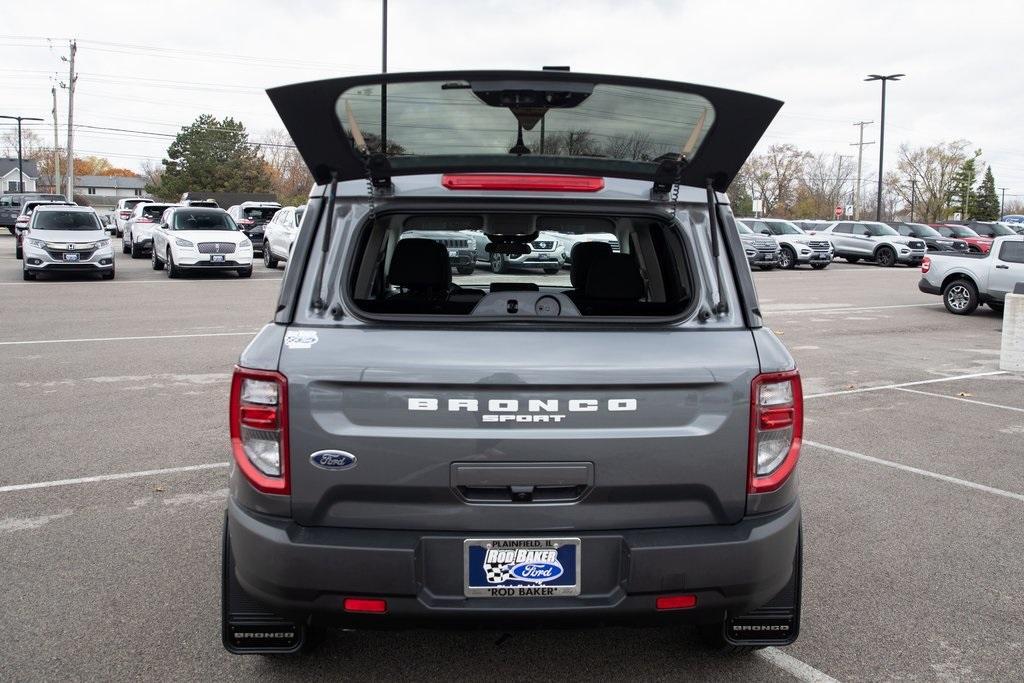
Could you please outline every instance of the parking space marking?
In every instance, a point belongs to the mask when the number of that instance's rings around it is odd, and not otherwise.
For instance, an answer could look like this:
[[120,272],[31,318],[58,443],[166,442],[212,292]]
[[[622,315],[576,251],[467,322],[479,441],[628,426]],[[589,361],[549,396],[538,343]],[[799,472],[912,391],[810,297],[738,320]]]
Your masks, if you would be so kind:
[[803,444],[818,449],[880,465],[920,475],[972,489],[1024,502],[1024,494],[1011,492],[981,484],[887,460],[804,439]]
[[254,336],[256,331],[248,331],[244,332],[203,333],[139,336],[92,338],[37,340],[11,341],[0,341],[0,346],[68,343],[91,342],[125,341],[140,340],[171,339],[234,336]]
[[774,647],[771,647],[757,651],[756,655],[775,666],[789,673],[799,680],[808,683],[839,683],[838,680],[828,675],[798,659]]
[[87,483],[102,482],[178,473],[230,467],[228,462],[220,462],[143,471],[129,472],[59,480],[0,486],[0,493],[74,485]]
[[1024,413],[1024,408],[1015,407],[975,400],[964,397],[946,395],[899,387],[897,390],[905,392],[963,402],[989,407],[1018,412]]
[[989,371],[987,372],[958,375],[901,383],[836,391],[805,395],[804,399],[817,398],[860,393],[885,390],[898,389],[905,387],[924,385],[949,381],[953,381],[1000,375],[1006,375],[1007,371]]

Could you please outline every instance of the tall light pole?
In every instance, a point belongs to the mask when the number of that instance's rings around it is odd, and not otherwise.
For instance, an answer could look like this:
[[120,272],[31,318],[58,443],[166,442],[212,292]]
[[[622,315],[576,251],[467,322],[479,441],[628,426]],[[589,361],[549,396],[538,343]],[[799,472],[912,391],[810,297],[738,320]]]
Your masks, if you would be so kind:
[[39,118],[5,115],[0,115],[0,118],[13,120],[17,121],[18,149],[18,167],[19,173],[18,188],[19,192],[24,192],[23,156],[22,153],[22,121],[43,121],[44,119]]
[[1006,188],[1004,187],[1000,188],[1001,192],[1001,196],[999,214],[1000,220],[1004,214],[1005,210],[1005,198]]
[[883,174],[884,148],[885,116],[886,88],[887,81],[897,81],[906,75],[902,74],[883,75],[871,74],[864,81],[881,81],[882,85],[881,98],[880,132],[879,137],[879,165],[876,206],[876,221],[881,221]]
[[[382,81],[381,86],[381,153],[387,155],[387,83]],[[388,4],[387,0],[382,0],[382,73],[387,74],[387,42]]]
[[874,142],[864,142],[863,138],[864,126],[874,123],[870,121],[861,121],[852,124],[859,127],[859,142],[850,144],[858,147],[857,166],[857,174],[853,202],[854,208],[854,212],[853,216],[854,220],[859,220],[859,215],[861,196],[862,163],[863,147],[866,145],[874,144]]

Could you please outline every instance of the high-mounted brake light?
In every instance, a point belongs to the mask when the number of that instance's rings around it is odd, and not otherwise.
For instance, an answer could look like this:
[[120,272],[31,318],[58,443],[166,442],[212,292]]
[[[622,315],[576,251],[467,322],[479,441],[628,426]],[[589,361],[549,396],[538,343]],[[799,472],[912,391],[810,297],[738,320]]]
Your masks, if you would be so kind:
[[931,266],[931,262],[930,257],[926,257],[922,260],[921,269],[921,273],[925,273],[929,272]]
[[229,421],[232,450],[235,461],[245,478],[259,491],[285,495],[290,494],[290,478],[288,458],[287,379],[278,372],[252,370],[236,366],[232,379]]
[[803,408],[802,387],[798,370],[761,374],[754,378],[751,387],[751,420],[750,424],[748,493],[763,493],[775,490],[782,486],[795,469],[802,444]]
[[555,175],[511,174],[445,174],[442,178],[442,185],[449,190],[482,190],[596,192],[604,189],[604,179],[599,177]]

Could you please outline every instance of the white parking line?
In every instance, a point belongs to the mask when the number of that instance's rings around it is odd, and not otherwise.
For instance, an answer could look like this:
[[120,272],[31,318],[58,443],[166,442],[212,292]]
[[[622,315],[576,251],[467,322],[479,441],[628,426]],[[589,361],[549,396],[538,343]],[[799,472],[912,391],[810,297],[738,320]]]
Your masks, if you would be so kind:
[[255,336],[256,330],[243,332],[203,333],[160,335],[113,337],[97,338],[60,339],[13,341],[0,341],[0,346],[21,345],[52,344],[66,343],[93,342],[169,339],[238,336]]
[[1004,371],[989,371],[987,372],[959,375],[902,383],[827,392],[805,395],[805,399],[817,398],[860,393],[894,389],[898,389],[904,387],[924,385],[945,382],[1008,374]]
[[1024,413],[1024,408],[1009,406],[970,399],[965,397],[953,396],[922,391],[904,388],[897,388],[897,390],[905,392],[946,399],[1006,410]]
[[[798,304],[793,304],[794,308],[790,309],[784,306],[776,307],[762,307],[762,311],[766,316],[777,315],[828,313],[838,313],[879,310],[930,307],[936,307],[944,305],[940,302],[938,303],[906,304],[859,307],[817,308],[805,306],[801,306],[797,309]],[[786,308],[786,310],[779,310],[779,308]]]
[[0,493],[73,485],[88,483],[110,481],[177,473],[222,468],[228,467],[230,463],[222,462],[179,467],[102,475],[69,479],[0,486]]
[[774,647],[771,647],[757,651],[756,655],[777,667],[789,673],[799,680],[808,683],[839,683],[838,680],[828,675],[798,659]]
[[249,278],[229,279],[223,279],[171,280],[166,278],[162,279],[127,280],[102,281],[92,280],[66,280],[23,282],[12,282],[0,283],[0,286],[18,286],[37,287],[45,285],[73,285],[77,286],[86,285],[92,285],[104,287],[123,285],[155,283],[180,284],[198,284],[207,285],[211,283],[244,283],[256,281],[269,281],[280,282],[282,278],[271,276],[254,276]]
[[972,489],[1024,502],[1024,494],[1015,493],[946,475],[941,474],[891,461],[804,439],[803,444],[815,448],[900,470],[928,477]]

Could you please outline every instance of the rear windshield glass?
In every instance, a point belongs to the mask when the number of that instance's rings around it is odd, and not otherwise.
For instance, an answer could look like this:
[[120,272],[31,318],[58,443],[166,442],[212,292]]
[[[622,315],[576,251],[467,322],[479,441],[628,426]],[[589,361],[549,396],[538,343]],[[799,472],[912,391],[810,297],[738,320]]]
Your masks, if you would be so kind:
[[269,221],[280,208],[278,207],[270,207],[266,208],[248,208],[244,209],[244,216],[249,219]]
[[226,212],[194,211],[179,211],[174,214],[173,230],[237,230],[236,226]]
[[190,206],[212,208],[219,208],[217,203],[212,200],[194,200],[189,203]]
[[[692,159],[716,117],[710,102],[699,95],[619,85],[584,83],[559,83],[439,81],[389,84],[386,91],[386,151],[388,155],[442,156],[451,155],[479,157],[517,155],[596,157],[647,162],[667,154],[682,155]],[[344,92],[337,102],[336,115],[357,148],[364,147],[370,152],[381,151],[381,86],[368,84]]]
[[91,231],[103,229],[94,213],[85,211],[40,211],[35,213],[32,230],[58,230],[81,231]]
[[161,217],[164,212],[168,207],[168,205],[159,205],[153,204],[144,206],[141,211],[141,215],[151,219],[156,219]]
[[132,199],[123,201],[126,208],[133,208],[141,203],[147,202],[150,200],[142,199]]
[[441,315],[485,317],[521,320],[541,317],[570,321],[588,317],[679,316],[694,302],[694,280],[684,242],[675,228],[649,218],[560,215],[499,214],[455,216],[402,214],[383,217],[362,239],[348,285],[353,302],[366,313],[392,315]]

